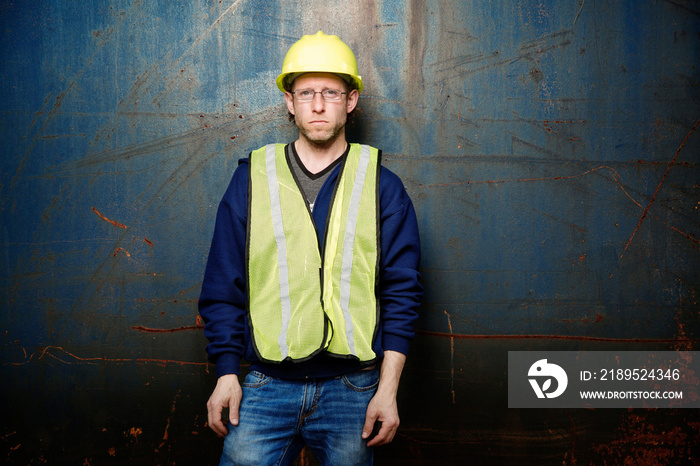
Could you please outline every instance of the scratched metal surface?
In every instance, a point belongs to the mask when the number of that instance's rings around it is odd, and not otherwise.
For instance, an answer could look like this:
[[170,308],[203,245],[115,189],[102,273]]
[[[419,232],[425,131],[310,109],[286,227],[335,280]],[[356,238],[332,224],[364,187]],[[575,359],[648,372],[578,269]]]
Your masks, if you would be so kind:
[[[394,444],[377,451],[379,464],[617,463],[626,457],[641,464],[685,463],[700,438],[700,420],[695,412],[678,410],[507,410],[506,403],[507,350],[588,350],[699,349],[699,231],[700,11],[697,1],[417,1],[379,0],[338,5],[330,1],[127,1],[43,2],[34,0],[0,5],[1,43],[0,107],[2,111],[0,315],[3,460],[10,464],[215,464],[221,443],[207,430],[204,404],[215,381],[195,307],[218,202],[240,157],[270,141],[290,141],[294,135],[273,82],[285,51],[300,35],[318,30],[339,34],[355,49],[366,85],[360,104],[364,111],[349,136],[384,149],[384,163],[402,177],[418,211],[424,251],[422,266],[426,297],[400,395],[403,425]],[[314,464],[307,454],[299,463]]]

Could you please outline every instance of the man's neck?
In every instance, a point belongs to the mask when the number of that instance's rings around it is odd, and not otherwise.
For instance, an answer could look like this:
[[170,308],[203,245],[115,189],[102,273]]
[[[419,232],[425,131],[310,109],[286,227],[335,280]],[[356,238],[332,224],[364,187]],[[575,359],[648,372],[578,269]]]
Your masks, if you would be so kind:
[[309,172],[313,174],[319,173],[335,161],[346,151],[347,143],[344,137],[339,137],[324,145],[315,144],[300,136],[295,143],[295,149],[301,161]]

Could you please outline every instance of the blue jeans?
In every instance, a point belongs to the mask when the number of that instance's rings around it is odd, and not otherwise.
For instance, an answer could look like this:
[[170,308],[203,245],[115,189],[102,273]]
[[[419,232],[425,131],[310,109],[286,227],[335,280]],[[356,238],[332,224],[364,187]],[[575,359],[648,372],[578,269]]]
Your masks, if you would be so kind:
[[380,372],[376,369],[355,372],[335,378],[296,380],[284,380],[274,379],[254,371],[248,374],[242,386],[243,392],[238,426],[229,425],[229,433],[224,442],[224,447],[220,465],[291,465],[306,444],[321,465],[371,465],[373,461],[373,448],[368,448],[361,436],[368,404],[376,391]]

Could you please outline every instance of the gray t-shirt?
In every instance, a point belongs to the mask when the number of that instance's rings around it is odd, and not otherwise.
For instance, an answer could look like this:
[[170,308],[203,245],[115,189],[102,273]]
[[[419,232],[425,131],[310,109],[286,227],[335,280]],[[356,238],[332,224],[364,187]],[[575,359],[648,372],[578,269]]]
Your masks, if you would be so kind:
[[311,211],[313,211],[314,202],[318,193],[328,177],[331,171],[346,157],[349,150],[349,144],[342,156],[337,159],[324,169],[315,174],[308,171],[300,159],[295,149],[294,142],[287,145],[287,154],[291,169],[299,183],[302,193],[310,207]]

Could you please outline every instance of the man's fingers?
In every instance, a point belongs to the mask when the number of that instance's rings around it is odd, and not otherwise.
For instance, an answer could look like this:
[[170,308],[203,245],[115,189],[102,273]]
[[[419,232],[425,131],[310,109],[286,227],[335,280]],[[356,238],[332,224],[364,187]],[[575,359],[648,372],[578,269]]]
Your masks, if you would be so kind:
[[366,416],[365,422],[363,427],[362,436],[363,439],[368,439],[371,435],[374,429],[375,422],[377,421],[378,414],[368,409]]
[[221,420],[219,419],[218,421],[214,421],[210,426],[215,433],[220,437],[224,437],[227,435],[228,431]]
[[240,400],[234,396],[230,399],[229,404],[229,420],[232,425],[237,426],[239,422],[239,410]]
[[367,446],[369,447],[378,446],[390,443],[393,439],[398,428],[398,424],[394,424],[382,423],[378,433],[375,437],[368,441]]
[[363,428],[362,438],[368,441],[367,446],[369,447],[383,445],[391,442],[393,439],[398,428],[399,423],[398,419],[384,419],[380,412],[370,408],[367,412],[365,422]]
[[221,437],[226,436],[228,432],[222,421],[221,417],[223,406],[221,405],[213,405],[210,403],[207,404],[208,412],[208,422],[210,427],[217,435]]

